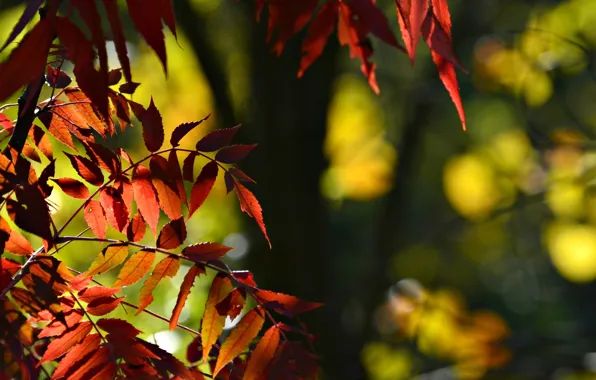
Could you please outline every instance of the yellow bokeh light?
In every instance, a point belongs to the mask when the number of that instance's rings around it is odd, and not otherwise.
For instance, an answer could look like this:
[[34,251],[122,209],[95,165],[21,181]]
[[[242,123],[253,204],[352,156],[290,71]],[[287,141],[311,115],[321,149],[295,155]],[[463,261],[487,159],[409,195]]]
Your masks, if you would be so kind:
[[552,262],[561,275],[572,282],[583,283],[593,281],[596,277],[596,227],[588,225],[565,223],[557,223],[550,226],[546,232],[546,241]]
[[558,181],[550,185],[545,196],[547,204],[551,210],[557,217],[564,218],[577,218],[582,217],[585,211],[584,202],[584,186],[578,182],[572,181]]
[[472,154],[468,154],[452,158],[447,164],[444,171],[444,182],[445,194],[448,200],[457,212],[470,219],[481,219],[485,217],[498,205],[501,195],[494,170],[488,162],[480,156]]

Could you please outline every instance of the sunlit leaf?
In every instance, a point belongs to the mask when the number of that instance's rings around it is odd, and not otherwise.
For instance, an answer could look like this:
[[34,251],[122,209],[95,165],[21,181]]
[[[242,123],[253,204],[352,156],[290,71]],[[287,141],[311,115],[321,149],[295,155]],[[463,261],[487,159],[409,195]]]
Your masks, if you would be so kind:
[[218,166],[216,161],[211,161],[203,167],[192,188],[190,198],[189,213],[188,218],[190,218],[194,213],[205,201],[214,185],[218,172]]
[[201,335],[203,351],[203,361],[207,360],[211,348],[217,340],[223,329],[225,322],[225,316],[219,315],[215,306],[219,303],[227,296],[232,289],[232,284],[229,278],[222,275],[217,275],[213,280],[205,306],[201,327]]
[[155,252],[148,250],[141,250],[132,255],[122,267],[114,286],[119,287],[129,286],[139,281],[151,268],[155,258]]
[[157,241],[157,247],[164,249],[173,249],[181,245],[185,240],[187,235],[186,226],[183,218],[178,218],[180,219],[173,220],[164,226],[160,232]]
[[279,329],[277,326],[271,326],[265,333],[250,356],[247,365],[247,367],[244,373],[243,380],[257,380],[262,378],[266,368],[273,358],[279,345],[280,338]]
[[194,283],[195,278],[200,275],[205,273],[204,267],[197,265],[193,265],[186,274],[183,281],[178,294],[177,300],[170,319],[170,330],[174,330],[177,326],[178,320]]
[[139,298],[139,307],[136,313],[138,315],[149,305],[153,302],[153,292],[161,280],[167,277],[174,277],[180,268],[180,262],[178,258],[174,256],[168,256],[158,263],[148,279],[144,283],[140,291]]
[[67,352],[76,344],[87,336],[92,329],[92,325],[90,321],[85,321],[68,330],[61,336],[51,342],[40,361],[42,363],[56,359]]
[[84,277],[89,277],[94,276],[98,274],[103,273],[122,263],[128,255],[128,245],[110,245],[97,255],[95,260],[91,265],[89,269],[84,275]]

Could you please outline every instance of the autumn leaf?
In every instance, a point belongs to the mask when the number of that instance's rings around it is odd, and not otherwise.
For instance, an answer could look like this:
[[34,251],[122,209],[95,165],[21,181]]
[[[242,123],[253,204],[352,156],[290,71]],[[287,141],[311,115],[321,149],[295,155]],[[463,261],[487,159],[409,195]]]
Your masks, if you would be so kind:
[[68,86],[73,80],[64,72],[58,69],[51,66],[52,65],[46,65],[46,82],[53,88],[64,88]]
[[237,179],[244,182],[249,182],[256,183],[256,181],[250,177],[245,173],[243,171],[236,167],[232,167],[228,169],[228,172]]
[[140,121],[141,121],[143,129],[143,139],[147,148],[151,152],[156,152],[163,145],[164,139],[164,128],[161,116],[151,97],[150,105],[144,113]]
[[273,358],[279,345],[280,337],[279,328],[274,325],[269,328],[262,337],[249,358],[246,369],[244,373],[243,380],[258,380],[262,378],[266,368]]
[[136,242],[140,241],[143,237],[146,231],[146,226],[144,221],[140,213],[137,213],[131,220],[128,224],[127,229],[127,239],[131,241]]
[[189,182],[194,182],[195,180],[193,172],[194,172],[194,166],[195,160],[198,155],[198,153],[194,152],[192,152],[188,154],[188,156],[184,159],[182,173],[183,179]]
[[128,215],[129,213],[125,203],[120,193],[112,186],[106,186],[101,191],[99,197],[100,204],[103,208],[108,221],[113,228],[120,232],[125,228],[128,222]]
[[128,57],[126,42],[123,31],[123,27],[119,13],[119,8],[116,2],[112,0],[102,0],[107,16],[107,18],[111,28],[115,49],[123,71],[124,76],[128,82],[132,82],[132,78],[130,64]]
[[90,159],[102,169],[107,171],[110,173],[110,177],[114,176],[120,171],[121,167],[120,163],[115,154],[109,149],[99,144],[91,142],[85,142],[84,145],[85,150]]
[[151,182],[151,173],[147,168],[141,165],[137,165],[133,172],[132,183],[133,194],[140,213],[155,235],[159,218],[160,208],[156,196],[154,188]]
[[11,229],[7,222],[0,216],[0,230],[5,232],[8,236],[2,237],[7,240],[4,243],[4,250],[13,254],[18,255],[26,256],[30,255],[33,251],[31,244],[21,233],[16,230]]
[[187,205],[186,189],[185,188],[178,158],[176,151],[172,150],[168,157],[167,167],[167,171],[170,175],[171,181],[175,184],[177,191],[178,196],[185,205]]
[[[167,66],[166,51],[164,37],[162,30],[162,18],[164,14],[171,14],[167,7],[172,7],[169,1],[156,3],[148,8],[145,0],[127,0],[127,4],[130,16],[136,29],[140,32],[146,42],[155,52],[159,58],[164,68],[164,70],[167,74]],[[168,17],[169,22],[171,23],[171,17]]]
[[304,301],[296,297],[290,295],[264,290],[258,290],[255,295],[259,300],[265,304],[264,306],[290,318],[294,318],[299,314],[324,306],[322,303],[310,302]]
[[87,288],[83,289],[78,293],[78,297],[82,302],[90,303],[98,299],[104,298],[108,298],[121,291],[122,289],[119,287],[113,287],[111,288],[103,286],[94,286]]
[[298,72],[298,78],[301,78],[305,72],[322,53],[329,37],[335,29],[336,22],[339,8],[336,2],[331,1],[325,3],[320,9],[308,28],[308,32],[302,43],[302,57],[300,63],[300,68]]
[[87,358],[83,361],[69,377],[73,379],[83,379],[87,378],[100,379],[113,379],[117,369],[116,363],[110,361],[109,350],[107,346],[102,346],[95,351]]
[[108,297],[99,298],[94,300],[87,305],[86,311],[90,314],[96,316],[102,316],[111,312],[117,308],[124,298],[125,297],[116,298]]
[[15,189],[16,201],[12,199],[6,199],[6,206],[9,216],[19,228],[41,237],[49,241],[52,237],[52,233],[50,229],[50,217],[48,207],[42,194],[37,186],[27,186]]
[[429,0],[395,0],[398,18],[402,36],[412,65],[414,65],[417,45],[422,35],[422,26],[428,12],[429,6]]
[[194,213],[205,201],[214,185],[218,172],[218,167],[217,162],[211,161],[204,166],[196,180],[191,190],[190,198],[189,213],[188,218],[190,218]]
[[66,376],[68,372],[76,368],[76,364],[81,361],[89,354],[97,349],[101,342],[100,334],[92,334],[88,335],[62,358],[58,366],[52,375],[52,379],[57,379]]
[[164,249],[173,249],[181,245],[185,240],[187,235],[186,226],[184,222],[183,218],[179,218],[170,222],[163,227],[158,237],[157,242],[157,247]]
[[234,145],[223,148],[216,153],[215,160],[223,163],[230,164],[238,162],[244,159],[258,144],[246,145],[238,144],[240,145]]
[[178,321],[183,308],[193,286],[195,278],[200,275],[205,273],[204,267],[197,265],[193,265],[186,274],[183,281],[179,291],[176,303],[171,315],[170,322],[169,326],[170,330],[174,330],[177,326]]
[[88,225],[96,236],[101,239],[105,238],[107,231],[107,220],[102,207],[99,201],[93,200],[89,200],[84,209],[84,218]]
[[84,277],[89,277],[94,276],[98,274],[103,273],[122,263],[128,255],[128,245],[110,245],[97,255],[95,260],[91,265],[89,269],[84,275]]
[[213,280],[205,306],[201,327],[201,335],[203,351],[203,360],[206,361],[212,346],[217,340],[223,329],[225,321],[225,316],[219,315],[215,306],[222,301],[229,293],[232,289],[232,284],[229,278],[219,274]]
[[139,300],[139,306],[136,315],[140,314],[146,307],[152,303],[153,299],[152,293],[162,279],[168,277],[174,277],[178,271],[180,266],[180,260],[175,256],[168,256],[157,264],[149,278],[144,283],[140,291]]
[[123,337],[127,337],[132,339],[143,332],[139,330],[132,325],[128,322],[120,319],[108,318],[103,318],[96,322],[97,326],[108,333]]
[[183,255],[196,262],[206,261],[213,260],[217,260],[224,256],[228,252],[234,248],[226,246],[217,243],[213,243],[205,242],[206,243],[201,243],[190,245],[184,248],[182,252]]
[[90,194],[88,188],[81,182],[72,178],[54,178],[53,180],[60,188],[64,193],[74,198],[79,199],[87,199]]
[[124,176],[118,176],[114,181],[114,186],[118,191],[121,195],[124,201],[129,212],[129,218],[133,209],[133,202],[134,198],[132,185],[130,180]]
[[226,365],[246,349],[253,339],[256,338],[264,322],[264,318],[261,313],[263,312],[257,307],[246,314],[234,328],[221,347],[219,353],[213,373],[214,378],[221,370]]
[[168,160],[160,156],[152,156],[150,163],[150,168],[152,176],[152,182],[155,189],[156,190],[160,205],[166,215],[172,220],[181,218],[182,214],[180,199],[177,186],[173,181],[172,174],[168,172],[169,167]]
[[212,152],[218,150],[222,148],[230,143],[240,127],[240,124],[232,128],[220,129],[212,132],[203,137],[196,145],[196,149],[201,152]]
[[[80,322],[84,315],[82,310],[78,309],[72,309],[62,315],[62,318],[55,318],[47,325],[42,329],[37,338],[52,337],[57,336],[63,334],[68,328],[72,328]],[[18,288],[14,288],[13,290],[20,289]],[[11,290],[11,295],[13,295]]]
[[239,315],[244,307],[246,300],[246,295],[244,289],[235,289],[226,296],[226,298],[216,305],[216,309],[220,315],[225,315],[229,317],[233,320]]
[[251,217],[254,218],[265,237],[269,244],[271,249],[271,243],[267,233],[266,227],[263,220],[262,211],[261,207],[258,201],[254,195],[244,186],[237,182],[235,183],[236,189],[236,193],[240,202],[241,210],[246,213]]
[[269,42],[277,27],[277,41],[274,43],[273,50],[277,55],[281,54],[288,40],[302,29],[307,23],[315,11],[318,1],[316,0],[301,0],[303,1],[283,2],[276,2],[274,1],[268,2],[269,18],[267,36]]
[[76,344],[87,336],[92,329],[92,323],[87,320],[68,330],[58,338],[52,341],[49,345],[43,356],[40,360],[41,365],[42,364],[48,361],[53,360],[61,356],[67,352]]
[[155,258],[155,252],[148,250],[141,250],[132,255],[123,266],[114,285],[116,287],[122,287],[131,285],[139,281],[151,268]]
[[19,89],[31,81],[40,76],[46,63],[47,55],[54,35],[53,30],[52,20],[48,19],[44,19],[35,24],[32,30],[25,36],[17,47],[13,50],[8,58],[0,66],[0,82],[2,85],[0,88],[0,102],[5,100]]
[[72,166],[82,178],[91,184],[95,186],[102,186],[104,179],[103,174],[97,165],[96,165],[91,161],[87,158],[80,156],[70,154],[66,152],[62,152],[69,158]]
[[198,121],[190,122],[181,124],[175,128],[171,135],[170,144],[174,147],[178,146],[181,139],[183,138],[191,131],[203,122],[209,118],[211,114],[208,114],[206,117]]

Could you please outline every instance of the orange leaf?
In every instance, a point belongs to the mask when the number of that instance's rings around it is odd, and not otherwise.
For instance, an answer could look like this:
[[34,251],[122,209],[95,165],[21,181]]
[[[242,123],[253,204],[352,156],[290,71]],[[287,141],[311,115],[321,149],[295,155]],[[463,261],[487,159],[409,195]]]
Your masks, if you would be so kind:
[[113,228],[120,232],[125,228],[128,222],[128,210],[124,201],[120,193],[112,186],[107,186],[102,189],[100,193],[99,200],[103,208],[108,221]]
[[[112,119],[106,119],[99,111],[96,107],[96,105],[80,88],[70,87],[65,90],[65,94],[70,101],[76,104],[69,105],[79,114],[78,118],[84,123],[75,123],[80,127],[91,128],[97,132],[104,138],[106,135],[106,124],[110,130],[113,128]],[[106,96],[106,105],[107,103],[107,93],[101,96]]]
[[102,207],[99,201],[94,200],[90,200],[87,204],[84,209],[84,216],[85,220],[92,231],[96,236],[101,239],[105,238],[107,231],[107,221]]
[[254,218],[265,237],[269,244],[271,249],[271,243],[267,233],[266,227],[263,220],[262,211],[261,207],[258,201],[251,191],[236,181],[235,185],[236,189],[236,193],[240,202],[241,210],[246,213],[251,217]]
[[264,318],[261,314],[261,310],[257,307],[246,314],[235,327],[225,341],[221,347],[219,353],[213,374],[214,377],[230,362],[246,349],[253,339],[256,338],[264,322]]
[[110,245],[97,255],[95,260],[91,265],[89,269],[83,276],[84,278],[93,276],[98,274],[103,273],[122,263],[126,258],[128,254],[128,245]]
[[26,256],[30,255],[34,251],[30,243],[21,233],[16,230],[11,229],[7,222],[0,216],[0,229],[5,232],[9,234],[8,238],[5,244],[4,250],[13,254]]
[[290,295],[264,290],[258,290],[256,293],[256,297],[266,304],[264,306],[273,310],[290,318],[293,318],[297,315],[323,306],[323,303],[310,302],[304,301],[296,297]]
[[64,119],[54,112],[46,111],[39,112],[38,116],[39,120],[44,124],[50,134],[59,141],[74,150],[77,150],[73,142],[69,126],[67,125],[68,121],[62,120]]
[[89,378],[101,380],[113,379],[117,369],[116,363],[110,361],[108,346],[102,346],[89,357],[84,360],[69,377],[73,379],[84,379]]
[[61,356],[67,352],[76,344],[87,336],[92,329],[92,323],[87,320],[68,330],[58,338],[52,341],[49,345],[43,356],[40,360],[40,365],[48,361],[53,360]]
[[265,333],[250,356],[246,369],[244,372],[243,380],[258,380],[263,378],[266,368],[273,358],[279,345],[280,337],[278,326],[271,326]]
[[184,248],[182,254],[188,257],[194,261],[201,262],[199,261],[217,260],[224,256],[228,252],[233,249],[233,248],[218,244],[219,243],[213,243],[205,242],[191,245]]
[[161,116],[151,97],[150,105],[142,115],[141,119],[143,131],[143,139],[147,148],[150,152],[154,152],[160,149],[164,141],[164,128]]
[[161,280],[166,277],[174,277],[178,271],[180,266],[180,262],[178,258],[174,256],[168,256],[158,263],[154,269],[151,275],[144,283],[140,291],[139,300],[139,306],[136,315],[140,314],[145,308],[153,302],[153,298],[152,293]]
[[139,164],[134,170],[133,174],[132,183],[133,194],[140,213],[155,235],[160,212],[160,208],[156,196],[155,191],[151,182],[151,173],[147,168]]
[[74,198],[79,199],[85,199],[89,197],[89,191],[87,187],[81,182],[72,178],[54,178],[53,180],[60,188],[64,193]]
[[[38,336],[39,339],[46,337],[51,337],[60,335],[69,328],[71,328],[80,322],[83,317],[83,311],[79,309],[72,309],[63,315],[63,318],[55,318],[47,325],[42,329]],[[11,294],[15,299],[15,297],[11,290]],[[12,290],[20,289],[16,288]]]
[[86,336],[83,340],[65,355],[52,375],[52,380],[66,376],[68,372],[72,372],[85,358],[89,354],[97,349],[101,341],[99,334],[92,334]]
[[143,237],[146,231],[146,226],[144,221],[138,212],[132,219],[129,223],[127,229],[127,239],[131,241],[136,242],[140,241]]
[[97,299],[103,298],[110,297],[122,290],[120,287],[116,287],[112,288],[101,286],[93,286],[79,291],[78,295],[80,300],[87,303],[90,303]]
[[173,249],[179,246],[183,243],[186,238],[187,234],[186,227],[183,218],[179,218],[170,222],[164,226],[159,235],[157,241],[157,247],[164,249]]
[[21,42],[11,53],[7,60],[0,65],[0,82],[2,85],[0,88],[0,102],[5,100],[20,88],[36,78],[40,76],[46,63],[47,54],[53,39],[52,19],[44,19],[35,24],[32,30],[23,38]]
[[150,167],[152,178],[152,183],[156,191],[160,205],[164,212],[172,221],[182,217],[181,205],[177,187],[173,180],[173,174],[168,172],[168,160],[160,156],[152,156],[150,163]]
[[121,269],[114,286],[121,287],[132,285],[140,280],[151,268],[156,255],[153,251],[145,250],[141,250],[131,256]]
[[185,276],[178,295],[177,300],[170,319],[170,330],[174,330],[177,326],[178,320],[188,296],[194,283],[195,278],[200,275],[205,273],[204,267],[195,265],[191,267]]
[[107,297],[101,297],[103,298],[98,298],[90,302],[87,306],[86,312],[90,314],[96,316],[102,316],[111,312],[117,308],[124,298],[124,297],[117,298]]
[[73,167],[82,178],[91,184],[95,186],[102,186],[104,179],[103,174],[99,167],[87,158],[81,156],[73,155],[63,152],[69,159]]
[[220,274],[218,274],[213,280],[205,306],[201,327],[201,335],[203,351],[203,360],[206,361],[212,346],[216,342],[222,331],[225,321],[225,316],[219,315],[215,306],[222,301],[229,293],[232,289],[232,284],[230,279]]
[[218,166],[216,161],[211,161],[203,167],[192,188],[190,198],[189,213],[188,218],[190,218],[194,213],[205,201],[214,185],[218,172]]

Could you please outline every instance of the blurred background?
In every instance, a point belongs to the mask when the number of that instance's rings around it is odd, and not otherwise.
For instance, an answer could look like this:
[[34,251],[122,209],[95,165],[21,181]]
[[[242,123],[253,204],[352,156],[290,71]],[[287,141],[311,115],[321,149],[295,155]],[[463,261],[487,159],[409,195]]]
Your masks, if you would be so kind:
[[[448,0],[452,12],[455,52],[471,74],[458,73],[469,129],[463,133],[455,110],[440,81],[426,46],[420,45],[414,69],[407,56],[373,39],[381,95],[374,94],[359,71],[359,65],[332,35],[323,54],[300,80],[296,78],[303,32],[277,57],[266,42],[266,17],[255,23],[255,1],[209,0],[174,0],[179,38],[167,33],[169,75],[165,77],[158,59],[128,25],[134,80],[142,83],[133,99],[146,105],[152,95],[168,129],[213,113],[208,122],[186,141],[189,146],[212,129],[244,124],[235,141],[260,145],[240,167],[258,182],[251,188],[260,201],[273,246],[271,251],[253,220],[241,213],[234,196],[225,196],[223,181],[192,219],[187,242],[214,241],[235,247],[226,260],[234,268],[252,270],[258,286],[326,304],[302,318],[319,337],[317,345],[326,379],[596,379],[596,192],[593,186],[596,175],[596,2],[592,0]],[[144,336],[183,357],[190,334],[168,331],[168,325],[147,316],[139,316]],[[197,330],[211,278],[203,277],[196,285],[180,322]],[[84,271],[101,246],[71,244],[59,257],[73,267]],[[165,316],[171,313],[184,270],[167,286],[162,284],[150,309]],[[24,8],[23,1],[0,0],[0,41],[5,39]],[[124,145],[137,159],[145,153],[138,126],[111,142]],[[78,204],[55,193],[56,218],[63,221]],[[397,32],[394,2],[378,0]],[[85,228],[83,218],[69,229],[74,234]],[[70,166],[58,166],[58,175],[73,175]],[[134,298],[141,284],[125,289]],[[151,233],[144,240],[151,245]]]

